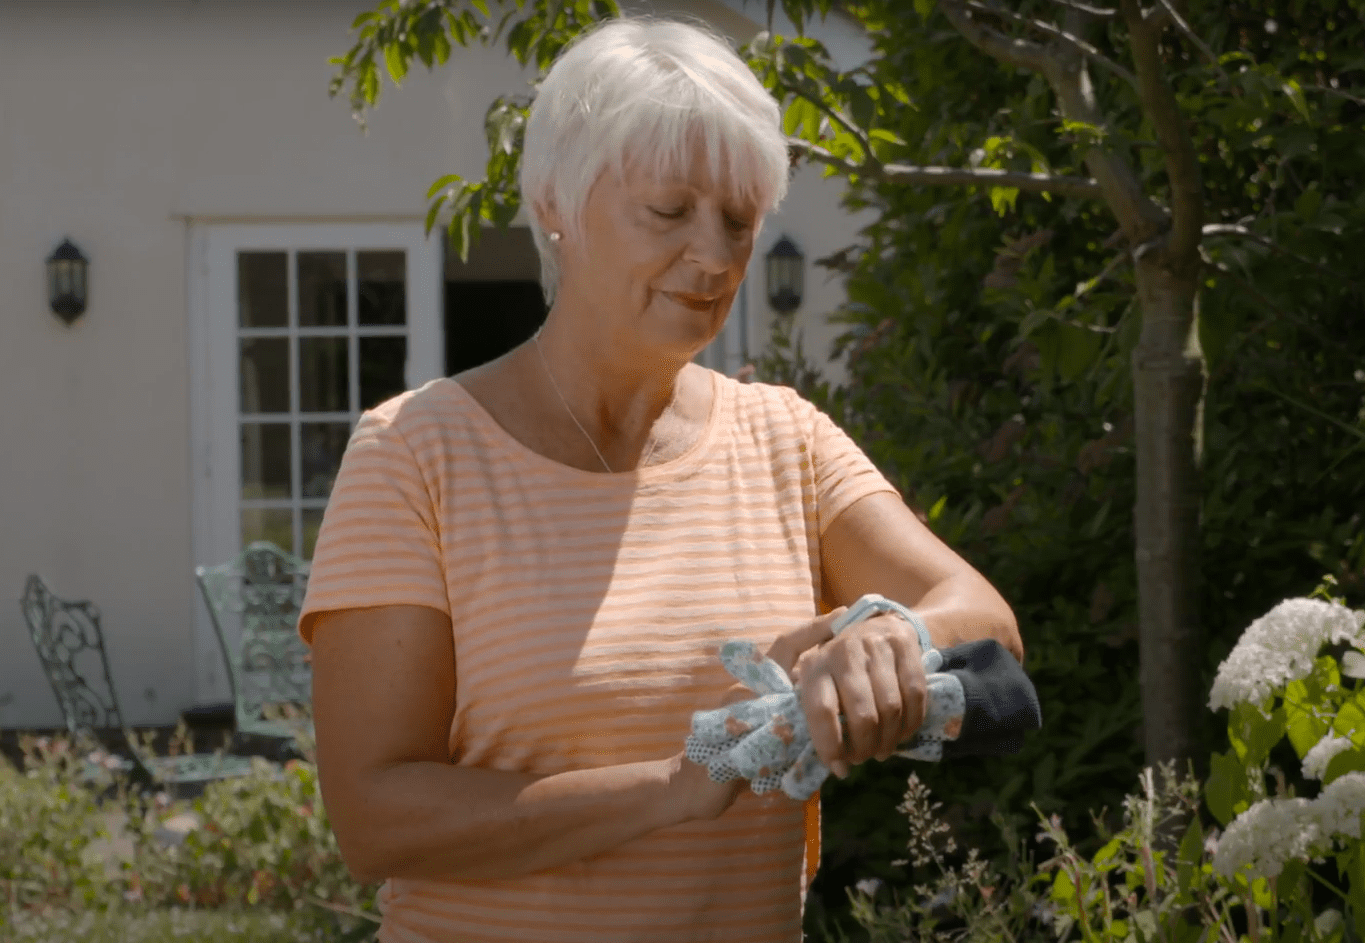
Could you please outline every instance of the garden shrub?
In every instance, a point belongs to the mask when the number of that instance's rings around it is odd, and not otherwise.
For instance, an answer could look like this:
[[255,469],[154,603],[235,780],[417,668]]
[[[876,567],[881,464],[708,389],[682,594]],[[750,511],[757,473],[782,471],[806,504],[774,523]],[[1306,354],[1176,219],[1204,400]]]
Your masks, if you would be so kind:
[[[1052,854],[1036,864],[1026,844],[997,817],[1009,855],[994,862],[958,849],[925,784],[912,774],[902,807],[911,833],[909,864],[919,883],[884,890],[878,880],[864,880],[849,892],[852,914],[872,941],[1103,941],[1183,943],[1217,940],[1263,943],[1338,943],[1365,938],[1365,686],[1365,612],[1351,610],[1323,590],[1314,598],[1287,600],[1251,624],[1220,668],[1209,701],[1214,710],[1228,709],[1229,752],[1215,755],[1207,784],[1167,767],[1142,771],[1139,792],[1124,797],[1121,827],[1111,833],[1102,817],[1094,820],[1098,850],[1084,854],[1057,816],[1037,813],[1039,847]],[[1281,744],[1292,749],[1305,796],[1271,756]]]
[[[226,915],[202,934],[207,938],[234,938],[234,926],[253,927],[252,938],[369,939],[378,922],[373,887],[355,882],[347,871],[321,802],[314,763],[295,759],[281,766],[258,758],[248,776],[210,783],[192,803],[134,789],[108,769],[108,755],[77,748],[62,737],[26,742],[27,758],[23,772],[0,760],[0,930],[26,940],[82,920],[101,933],[117,934],[133,926],[150,941],[190,926],[177,913],[220,910]],[[195,824],[177,841],[167,835],[166,822],[193,814]],[[274,913],[273,922],[258,917]]]

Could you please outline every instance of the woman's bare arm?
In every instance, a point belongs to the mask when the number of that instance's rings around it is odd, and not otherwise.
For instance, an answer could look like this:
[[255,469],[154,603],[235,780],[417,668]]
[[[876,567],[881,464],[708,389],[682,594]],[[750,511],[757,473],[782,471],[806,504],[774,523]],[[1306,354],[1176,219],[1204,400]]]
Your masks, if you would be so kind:
[[1014,614],[996,589],[981,574],[942,541],[894,494],[883,491],[858,500],[831,523],[822,539],[822,565],[826,599],[832,604],[849,605],[866,593],[877,593],[915,609],[923,618],[938,648],[982,638],[995,638],[1021,662],[1025,653]]
[[332,611],[319,616],[313,638],[314,708],[320,781],[326,808],[348,866],[357,880],[376,881],[392,877],[489,879],[530,873],[592,857],[661,827],[720,815],[733,799],[734,789],[709,783],[704,768],[675,757],[541,777],[450,764],[447,743],[456,699],[450,618],[420,605]]

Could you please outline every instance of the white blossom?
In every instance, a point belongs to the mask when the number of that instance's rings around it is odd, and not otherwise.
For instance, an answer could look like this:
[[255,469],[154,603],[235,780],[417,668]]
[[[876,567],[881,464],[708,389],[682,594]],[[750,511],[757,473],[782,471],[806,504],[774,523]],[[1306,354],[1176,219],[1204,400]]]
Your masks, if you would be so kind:
[[1213,859],[1214,870],[1226,879],[1244,868],[1268,879],[1276,878],[1288,860],[1309,858],[1322,841],[1320,827],[1309,809],[1310,801],[1302,798],[1260,800],[1234,819],[1220,837]]
[[1358,840],[1361,836],[1361,817],[1365,809],[1365,773],[1353,772],[1342,775],[1326,786],[1312,805],[1323,836],[1329,838],[1340,836]]
[[1261,704],[1277,687],[1310,674],[1316,656],[1324,644],[1343,641],[1361,643],[1365,613],[1357,612],[1336,603],[1315,599],[1297,598],[1284,601],[1255,621],[1245,630],[1234,649],[1220,666],[1210,694],[1209,707],[1214,710],[1231,707],[1239,703]]
[[1338,737],[1330,731],[1305,754],[1302,760],[1302,770],[1304,778],[1322,780],[1327,768],[1333,758],[1353,746],[1350,737]]
[[1274,880],[1288,861],[1318,859],[1339,839],[1360,840],[1361,821],[1365,808],[1365,773],[1354,772],[1343,775],[1324,788],[1316,799],[1269,799],[1258,801],[1231,822],[1218,841],[1213,860],[1214,871],[1226,878],[1245,868],[1255,875]]

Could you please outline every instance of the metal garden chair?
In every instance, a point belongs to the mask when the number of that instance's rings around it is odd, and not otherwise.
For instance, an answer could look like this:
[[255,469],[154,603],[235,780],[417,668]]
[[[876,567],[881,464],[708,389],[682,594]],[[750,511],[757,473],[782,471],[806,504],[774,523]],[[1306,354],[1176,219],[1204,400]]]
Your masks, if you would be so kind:
[[[237,733],[275,738],[311,738],[311,653],[298,635],[297,626],[309,574],[309,563],[267,541],[254,542],[227,564],[195,568],[196,579],[212,618],[212,623],[228,669],[234,704]],[[279,712],[297,714],[293,719],[269,716]]]
[[[89,601],[68,601],[55,597],[38,575],[30,575],[26,583],[21,604],[34,646],[63,714],[66,727],[77,743],[105,746],[117,759],[117,768],[142,786],[198,787],[210,781],[244,775],[252,770],[250,758],[221,754],[192,754],[166,757],[154,756],[141,748],[124,723],[111,678],[98,610]],[[94,779],[100,770],[92,763],[85,776]]]

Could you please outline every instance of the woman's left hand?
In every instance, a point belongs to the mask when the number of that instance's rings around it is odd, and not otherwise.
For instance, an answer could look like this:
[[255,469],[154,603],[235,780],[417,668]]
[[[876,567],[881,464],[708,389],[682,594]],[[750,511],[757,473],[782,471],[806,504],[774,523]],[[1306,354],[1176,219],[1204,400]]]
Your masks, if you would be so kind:
[[895,615],[883,614],[855,623],[829,641],[802,654],[791,672],[817,754],[828,768],[842,779],[851,767],[874,757],[885,760],[902,744],[910,740],[923,722],[927,700],[927,683],[921,660],[921,649],[915,627]]

